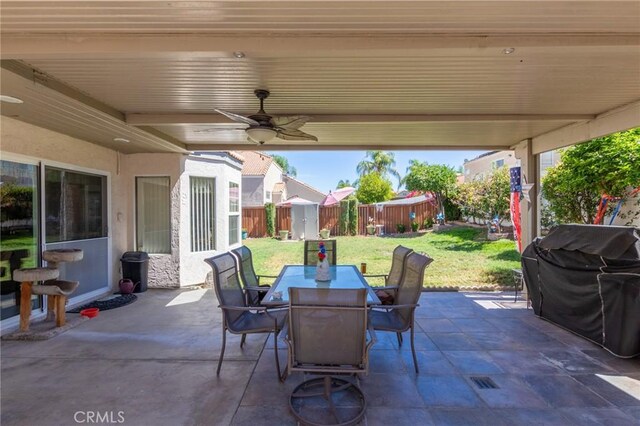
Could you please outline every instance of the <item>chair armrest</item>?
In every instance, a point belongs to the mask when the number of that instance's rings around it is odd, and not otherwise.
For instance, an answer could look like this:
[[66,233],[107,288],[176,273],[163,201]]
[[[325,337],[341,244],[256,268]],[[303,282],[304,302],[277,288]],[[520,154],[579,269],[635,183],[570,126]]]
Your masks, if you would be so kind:
[[266,275],[256,275],[260,278],[262,277],[269,278],[278,278],[278,276]]
[[219,305],[218,307],[222,309],[230,310],[235,311],[267,311],[267,307],[262,306],[248,307],[250,306],[245,307],[235,306]]
[[398,290],[399,288],[399,286],[385,286],[383,287],[371,287],[374,288],[376,290]]
[[268,292],[270,289],[270,287],[265,287],[251,286],[247,286],[246,285],[245,290],[248,290],[260,292]]
[[388,275],[386,274],[363,274],[363,277],[383,277],[387,278]]
[[411,308],[415,308],[421,306],[418,304],[403,304],[399,305],[378,305],[373,308],[375,308],[387,310],[400,309]]

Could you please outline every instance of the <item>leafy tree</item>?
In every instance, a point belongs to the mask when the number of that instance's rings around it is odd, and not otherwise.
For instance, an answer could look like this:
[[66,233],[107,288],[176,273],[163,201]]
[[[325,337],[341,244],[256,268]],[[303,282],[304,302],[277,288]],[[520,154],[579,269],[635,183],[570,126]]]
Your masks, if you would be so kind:
[[508,168],[502,167],[495,170],[489,175],[482,179],[464,183],[458,187],[458,190],[454,198],[456,203],[461,209],[465,216],[484,219],[488,221],[498,216],[499,223],[509,215],[510,197],[510,177]]
[[340,180],[337,185],[336,188],[337,189],[346,188],[344,187],[349,187],[353,186],[348,179],[346,180]]
[[[640,187],[640,127],[631,130],[602,137],[562,150],[560,163],[554,167],[547,169],[547,173],[542,180],[542,194],[549,203],[550,211],[560,223],[593,223],[601,197],[605,194],[615,197],[625,197],[628,187]],[[613,208],[613,202],[609,208]]]
[[399,182],[398,187],[402,184],[402,180],[399,174],[395,169],[396,164],[393,152],[375,151],[367,151],[366,154],[365,159],[358,163],[356,170],[361,177],[371,173],[376,173],[385,178],[393,177],[397,178]]
[[410,191],[419,191],[432,192],[435,196],[439,213],[444,214],[444,201],[450,198],[456,191],[456,171],[452,168],[448,166],[438,164],[430,165],[425,162],[411,161],[407,174],[404,179],[406,189]]
[[290,165],[287,158],[279,155],[272,155],[272,158],[274,162],[279,165],[285,174],[295,177],[297,176],[297,172],[296,168]]
[[380,202],[388,200],[393,196],[393,190],[390,182],[379,174],[374,172],[366,175],[360,178],[358,188],[356,192],[356,196],[359,201],[364,204],[368,204]]

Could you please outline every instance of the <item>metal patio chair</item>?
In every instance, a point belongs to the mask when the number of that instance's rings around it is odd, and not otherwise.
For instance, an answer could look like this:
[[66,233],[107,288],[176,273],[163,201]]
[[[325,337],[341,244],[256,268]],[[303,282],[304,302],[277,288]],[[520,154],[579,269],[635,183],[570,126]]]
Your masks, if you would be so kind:
[[411,343],[411,347],[415,371],[419,373],[414,344],[415,308],[419,306],[418,303],[422,288],[425,268],[434,260],[426,255],[419,254],[414,252],[408,255],[405,262],[403,277],[398,287],[395,300],[393,305],[385,305],[372,309],[369,315],[371,325],[375,330],[395,332],[398,337],[399,347],[402,343],[401,333],[410,329]]
[[337,241],[330,239],[328,240],[305,240],[304,253],[304,265],[316,265],[318,261],[319,242],[323,242],[325,246],[326,258],[331,266],[335,266],[337,263]]
[[[301,415],[299,402],[314,398],[312,402],[326,404],[328,409],[323,412],[332,414],[335,424],[344,425],[356,424],[364,417],[366,402],[363,392],[356,383],[331,376],[339,374],[351,374],[368,373],[369,350],[377,340],[373,328],[368,324],[367,289],[289,288],[289,317],[285,338],[288,348],[288,360],[286,373],[299,372],[321,375],[322,377],[304,381],[293,390],[290,397],[290,409],[295,418],[302,423],[312,425],[329,423],[317,423]],[[350,392],[358,402],[360,409],[354,418],[341,419],[334,404],[333,395],[339,392]]]
[[252,260],[252,253],[250,249],[244,245],[231,251],[237,258],[239,262],[239,271],[243,286],[247,296],[247,301],[250,306],[259,306],[261,300],[271,287],[268,285],[260,284],[261,278],[277,278],[277,276],[263,275],[257,275],[254,268]]
[[390,296],[395,301],[395,294],[402,279],[404,271],[404,266],[406,259],[413,251],[413,249],[398,245],[394,250],[392,256],[392,264],[388,274],[364,274],[363,276],[367,278],[384,277],[385,283],[384,287],[373,287],[377,294],[381,291]]
[[213,268],[213,282],[216,295],[223,313],[222,329],[223,327],[222,346],[216,373],[219,375],[226,346],[226,332],[228,331],[233,334],[242,334],[241,347],[245,344],[246,334],[261,333],[274,333],[275,356],[278,378],[281,379],[281,374],[278,356],[277,341],[277,335],[282,328],[288,311],[282,309],[278,310],[269,310],[265,307],[247,305],[245,294],[241,286],[237,270],[236,258],[228,252],[205,260]]

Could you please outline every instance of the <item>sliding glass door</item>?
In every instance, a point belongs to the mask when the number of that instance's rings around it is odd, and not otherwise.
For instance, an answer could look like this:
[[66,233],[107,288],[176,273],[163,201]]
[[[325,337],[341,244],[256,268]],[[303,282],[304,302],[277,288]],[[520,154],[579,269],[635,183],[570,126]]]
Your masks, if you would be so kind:
[[45,249],[83,249],[84,259],[78,262],[60,264],[60,279],[79,281],[80,285],[73,295],[74,298],[107,289],[109,285],[109,271],[110,267],[109,256],[107,189],[107,177],[102,175],[87,173],[55,167],[45,166],[44,177],[45,204],[44,209],[44,227]]
[[[39,209],[38,205],[39,195],[38,187],[39,167],[35,164],[28,164],[2,160],[0,164],[0,311],[2,320],[19,315],[20,297],[20,283],[12,280],[13,270],[21,268],[34,267],[39,265]],[[34,295],[32,299],[32,309],[41,309],[42,303],[41,298]]]

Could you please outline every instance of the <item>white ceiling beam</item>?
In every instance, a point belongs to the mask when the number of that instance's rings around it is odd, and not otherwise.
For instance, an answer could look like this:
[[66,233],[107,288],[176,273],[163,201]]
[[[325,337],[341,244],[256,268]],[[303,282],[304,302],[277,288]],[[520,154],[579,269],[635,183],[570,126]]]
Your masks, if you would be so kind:
[[574,123],[546,133],[533,138],[532,145],[532,150],[533,154],[538,154],[583,142],[593,139],[640,126],[640,100],[632,103],[606,112],[598,115],[591,120],[579,123]]
[[[532,121],[583,121],[595,118],[592,114],[490,114],[425,114],[413,115],[377,114],[335,115],[311,115],[310,123],[318,124],[333,123],[391,123],[404,122],[409,123],[432,122],[509,122]],[[235,123],[220,114],[156,114],[130,113],[125,115],[127,124],[138,126],[169,125],[196,125],[229,124]]]
[[232,34],[218,35],[184,34],[157,35],[135,34],[114,35],[96,34],[69,35],[63,34],[29,35],[4,33],[0,41],[0,59],[50,59],[101,58],[171,58],[224,57],[233,58],[233,51],[244,51],[247,60],[277,56],[316,57],[325,57],[327,52],[331,52],[332,57],[370,57],[377,54],[395,57],[440,55],[449,56],[485,54],[487,49],[501,49],[507,47],[526,48],[579,47],[590,48],[640,46],[640,34],[598,34],[502,35],[496,36],[476,35],[472,36],[451,34],[439,35],[410,34],[394,35],[346,35],[324,34],[313,35],[297,34],[282,36],[270,34]]
[[498,145],[458,145],[454,146],[450,145],[319,145],[315,143],[309,143],[307,144],[291,145],[277,144],[252,145],[244,144],[189,144],[186,146],[187,150],[199,152],[210,151],[253,151],[257,149],[261,151],[348,151],[381,150],[386,151],[391,150],[395,151],[412,150],[428,151],[437,150],[446,150],[450,151],[465,150],[474,150],[478,151],[487,150],[505,150],[510,148],[508,146]]

